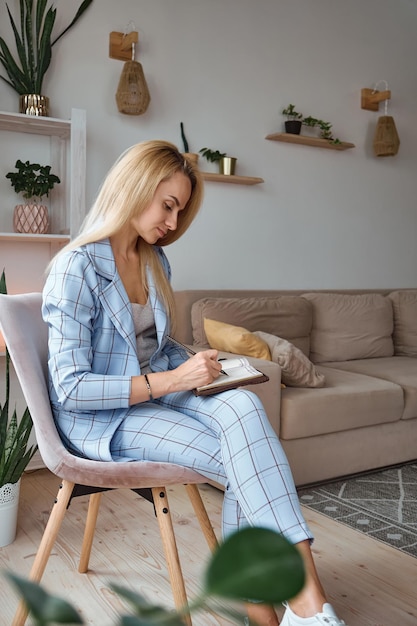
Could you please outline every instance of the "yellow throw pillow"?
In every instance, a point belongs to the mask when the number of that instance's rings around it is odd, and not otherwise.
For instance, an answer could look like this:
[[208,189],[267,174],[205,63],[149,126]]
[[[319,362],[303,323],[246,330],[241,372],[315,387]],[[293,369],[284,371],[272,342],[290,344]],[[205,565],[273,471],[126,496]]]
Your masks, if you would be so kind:
[[210,319],[204,317],[204,328],[209,344],[211,348],[236,354],[254,357],[267,360],[271,360],[271,355],[267,343],[243,327],[236,326]]

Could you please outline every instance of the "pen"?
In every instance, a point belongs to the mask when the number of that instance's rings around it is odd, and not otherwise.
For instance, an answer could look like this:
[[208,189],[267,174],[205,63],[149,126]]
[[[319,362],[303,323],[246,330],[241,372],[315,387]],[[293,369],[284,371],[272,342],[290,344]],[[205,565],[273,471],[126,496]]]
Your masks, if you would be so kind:
[[[196,354],[197,353],[187,346],[183,344],[169,335],[167,335],[167,339],[172,342],[172,343],[185,350],[188,354],[192,356]],[[228,375],[222,368],[220,371],[221,374],[228,376]]]

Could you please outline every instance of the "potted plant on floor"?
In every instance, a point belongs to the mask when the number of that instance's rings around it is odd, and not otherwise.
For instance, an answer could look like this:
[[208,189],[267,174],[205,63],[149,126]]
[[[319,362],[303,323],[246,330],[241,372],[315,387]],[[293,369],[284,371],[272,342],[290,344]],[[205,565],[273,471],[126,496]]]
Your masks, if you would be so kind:
[[47,233],[49,226],[49,218],[47,206],[41,203],[44,196],[49,197],[49,192],[53,189],[55,185],[60,183],[59,177],[52,173],[49,165],[43,166],[36,163],[24,162],[17,160],[15,166],[18,171],[6,173],[6,176],[10,181],[16,193],[21,193],[28,203],[16,205],[14,211],[13,222],[15,232],[28,233]]
[[93,0],[84,0],[72,21],[56,38],[52,39],[52,33],[56,17],[56,10],[52,5],[47,8],[47,0],[19,0],[20,14],[20,27],[19,29],[6,3],[7,11],[14,36],[17,55],[15,59],[5,40],[0,36],[0,61],[6,72],[8,79],[0,75],[0,78],[20,95],[19,112],[35,115],[48,115],[48,98],[42,94],[43,79],[50,64],[52,53],[52,48],[57,42],[81,17]]
[[185,134],[184,126],[183,122],[180,122],[180,127],[181,137],[183,144],[183,152],[184,156],[188,158],[194,165],[198,164],[199,153],[193,153],[189,151],[189,144]]
[[286,116],[285,127],[286,132],[292,134],[300,134],[301,129],[302,125],[302,121],[303,115],[295,110],[295,104],[290,104],[282,110],[282,114]]
[[[28,442],[33,426],[29,410],[26,408],[20,420],[17,419],[16,408],[9,416],[10,390],[10,356],[6,346],[5,365],[6,370],[5,377],[5,400],[3,405],[0,404],[0,547],[13,543],[16,533],[17,515],[21,476],[37,449],[37,445],[29,446]],[[0,293],[7,294],[5,274],[3,270],[0,280]]]
[[202,148],[199,152],[210,162],[218,162],[219,166],[219,173],[225,175],[232,175],[235,173],[235,169],[237,158],[233,157],[229,157],[226,153],[223,153],[218,150],[214,150],[207,148]]

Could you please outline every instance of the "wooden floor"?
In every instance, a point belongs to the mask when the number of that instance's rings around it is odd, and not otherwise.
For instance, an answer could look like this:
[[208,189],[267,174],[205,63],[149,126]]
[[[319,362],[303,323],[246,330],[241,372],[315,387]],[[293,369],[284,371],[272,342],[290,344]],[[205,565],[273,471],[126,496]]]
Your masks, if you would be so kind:
[[[132,492],[121,490],[104,494],[88,574],[78,574],[77,565],[87,504],[87,497],[76,498],[71,504],[42,582],[48,590],[67,598],[79,609],[86,624],[114,626],[116,614],[127,610],[122,601],[108,588],[109,580],[136,590],[151,600],[169,607],[173,604],[157,526],[152,506]],[[303,510],[316,538],[313,548],[319,572],[331,602],[349,626],[417,626],[417,560],[308,509]],[[23,476],[17,536],[14,543],[0,550],[0,570],[9,569],[24,576],[28,574],[59,483],[47,470],[40,470]],[[196,594],[199,580],[209,553],[182,487],[170,490],[169,495],[189,597]],[[6,581],[0,580],[0,626],[9,626],[19,599]],[[217,534],[219,530],[222,493],[204,484],[202,494]],[[208,613],[194,615],[194,626],[229,626],[231,622],[221,617]]]

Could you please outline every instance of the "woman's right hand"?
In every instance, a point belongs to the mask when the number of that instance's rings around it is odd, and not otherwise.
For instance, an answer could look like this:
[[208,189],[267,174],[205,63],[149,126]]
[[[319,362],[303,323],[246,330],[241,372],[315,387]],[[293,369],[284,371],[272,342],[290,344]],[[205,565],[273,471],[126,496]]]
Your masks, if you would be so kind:
[[[197,387],[209,384],[215,380],[219,375],[222,366],[217,359],[218,355],[218,351],[213,349],[209,349],[197,353],[184,362],[175,369],[162,372],[151,372],[147,374],[152,396],[155,399],[167,394],[180,391],[189,391]],[[144,375],[132,377],[131,393],[129,401],[130,405],[150,400],[149,392]]]
[[197,387],[212,383],[219,375],[221,368],[221,364],[218,360],[218,351],[213,349],[209,349],[197,353],[191,357],[171,372],[176,377],[177,391],[191,390]]

